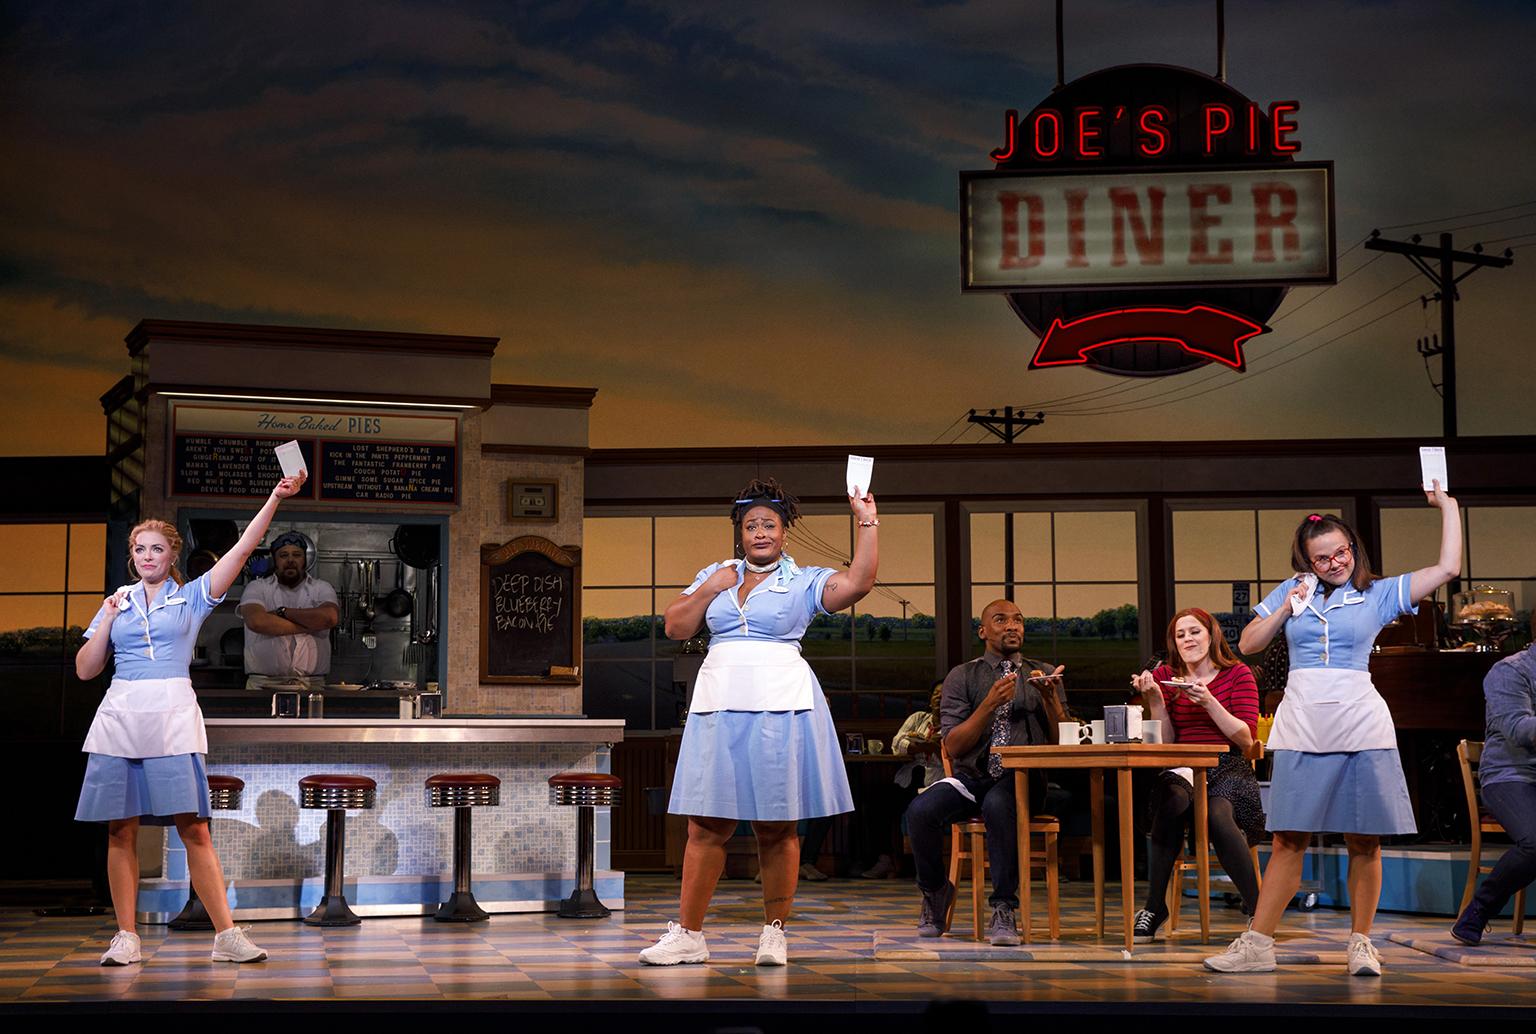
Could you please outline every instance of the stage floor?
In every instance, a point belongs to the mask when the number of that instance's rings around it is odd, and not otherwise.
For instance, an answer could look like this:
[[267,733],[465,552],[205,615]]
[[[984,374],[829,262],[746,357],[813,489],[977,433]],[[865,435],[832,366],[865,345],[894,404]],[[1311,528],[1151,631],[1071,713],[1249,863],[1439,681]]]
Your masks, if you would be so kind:
[[[571,921],[544,914],[497,916],[484,925],[450,926],[419,919],[368,919],[359,927],[320,931],[292,922],[254,923],[251,937],[273,954],[266,963],[240,966],[209,962],[211,935],[142,927],[144,963],[122,969],[97,965],[114,925],[100,918],[39,918],[18,908],[0,912],[0,1003],[41,1003],[302,1000],[311,1004],[387,1000],[576,1004],[585,1010],[622,1009],[642,1012],[745,1000],[758,1016],[807,1011],[908,1013],[937,998],[976,999],[995,1012],[1042,1008],[1228,1012],[1252,1009],[1271,1015],[1304,1006],[1367,1007],[1371,1012],[1424,1015],[1449,1009],[1536,1008],[1536,938],[1509,941],[1507,923],[1495,928],[1492,948],[1477,952],[1454,951],[1444,918],[1382,915],[1375,938],[1386,965],[1382,979],[1348,978],[1343,963],[1349,916],[1339,911],[1291,912],[1281,935],[1281,969],[1273,974],[1219,975],[1203,971],[1198,962],[1242,929],[1238,911],[1215,906],[1211,945],[1200,945],[1194,902],[1187,900],[1178,934],[1125,960],[1117,943],[1091,940],[1091,889],[1087,883],[1064,884],[1063,940],[1000,950],[970,941],[968,901],[957,907],[956,936],[925,942],[914,937],[917,894],[909,881],[834,880],[802,884],[789,934],[790,966],[758,969],[750,963],[761,921],[757,884],[724,880],[708,919],[710,964],[667,968],[641,967],[635,957],[675,914],[676,880],[644,875],[627,879],[627,908],[604,921]],[[1415,940],[1414,948],[1388,939],[1393,935]]]

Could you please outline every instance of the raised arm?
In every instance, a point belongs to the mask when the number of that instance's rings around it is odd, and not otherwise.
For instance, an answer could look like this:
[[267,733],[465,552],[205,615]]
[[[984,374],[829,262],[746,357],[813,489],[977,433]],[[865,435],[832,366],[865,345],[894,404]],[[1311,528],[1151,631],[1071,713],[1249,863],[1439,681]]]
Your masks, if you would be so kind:
[[1411,599],[1416,602],[1430,595],[1460,575],[1462,558],[1462,531],[1458,505],[1455,499],[1446,495],[1437,479],[1432,482],[1433,490],[1425,494],[1429,502],[1440,509],[1442,521],[1440,554],[1437,564],[1414,571],[1410,576],[1409,587]]
[[307,480],[307,473],[302,472],[294,477],[281,479],[232,549],[221,557],[209,572],[209,592],[215,598],[222,597],[229,590],[250,555],[263,538],[281,500],[293,496]]
[[822,606],[827,612],[832,613],[848,608],[866,596],[875,586],[878,566],[878,520],[875,499],[867,492],[850,497],[850,506],[857,520],[854,553],[848,572],[837,572],[826,580],[822,593]]

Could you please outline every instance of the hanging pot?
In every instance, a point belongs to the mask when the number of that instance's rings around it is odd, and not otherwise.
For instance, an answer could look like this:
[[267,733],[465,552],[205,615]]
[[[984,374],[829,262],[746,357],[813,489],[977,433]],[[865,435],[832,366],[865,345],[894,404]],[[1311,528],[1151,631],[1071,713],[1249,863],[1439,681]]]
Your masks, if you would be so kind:
[[397,527],[390,541],[391,552],[407,566],[420,570],[428,569],[438,562],[440,551],[440,527],[433,524],[403,524]]

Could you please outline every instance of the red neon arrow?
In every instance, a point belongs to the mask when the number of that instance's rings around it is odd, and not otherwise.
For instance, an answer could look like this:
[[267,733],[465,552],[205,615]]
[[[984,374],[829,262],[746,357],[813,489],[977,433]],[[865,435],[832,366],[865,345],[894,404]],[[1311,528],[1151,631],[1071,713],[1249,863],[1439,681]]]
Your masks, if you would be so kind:
[[1096,348],[1133,341],[1159,341],[1178,345],[1187,352],[1220,362],[1240,371],[1244,366],[1240,344],[1266,330],[1265,326],[1229,312],[1202,305],[1187,308],[1139,307],[1111,310],[1088,315],[1065,323],[1058,317],[1046,332],[1031,363],[1032,368],[1087,363],[1087,353]]

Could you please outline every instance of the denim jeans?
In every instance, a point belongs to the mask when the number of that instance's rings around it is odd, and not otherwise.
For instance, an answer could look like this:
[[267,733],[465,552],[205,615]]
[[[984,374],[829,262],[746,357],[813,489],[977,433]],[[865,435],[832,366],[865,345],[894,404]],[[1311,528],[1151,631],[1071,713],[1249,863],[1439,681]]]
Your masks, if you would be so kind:
[[1482,788],[1482,798],[1488,809],[1503,826],[1513,843],[1477,888],[1472,903],[1485,919],[1491,919],[1500,914],[1513,895],[1536,880],[1536,784],[1522,781],[1497,782]]
[[[979,804],[966,799],[952,784],[939,783],[919,795],[906,810],[908,831],[911,841],[919,888],[932,893],[942,888],[948,877],[947,831],[954,823],[981,817],[986,825],[988,862],[991,867],[992,892],[989,900],[993,907],[1004,905],[1017,910],[1019,874],[1014,776],[1010,771],[1000,779],[965,780]],[[1036,771],[1030,780],[1032,812],[1041,808],[1047,788],[1045,773]]]

